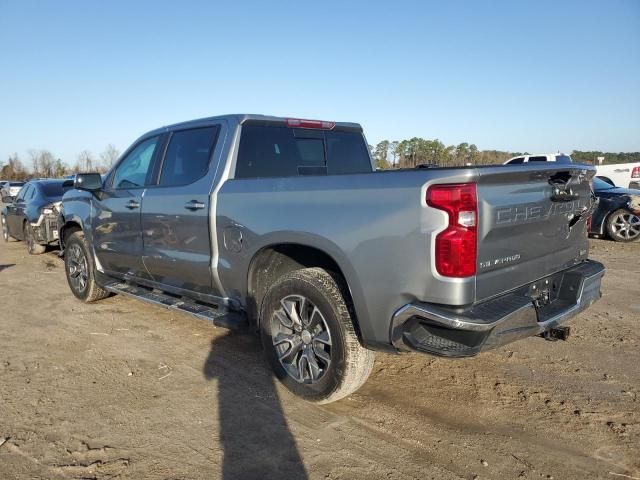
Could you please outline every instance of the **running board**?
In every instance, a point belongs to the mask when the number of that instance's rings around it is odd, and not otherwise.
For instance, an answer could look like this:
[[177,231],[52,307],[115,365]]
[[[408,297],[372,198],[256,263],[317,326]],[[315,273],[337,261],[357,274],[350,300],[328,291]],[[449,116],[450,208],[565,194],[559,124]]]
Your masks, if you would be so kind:
[[246,318],[242,313],[229,310],[225,307],[218,308],[211,305],[205,305],[183,297],[177,297],[166,294],[156,289],[152,289],[123,282],[114,281],[104,285],[104,289],[113,293],[126,295],[151,304],[162,306],[169,309],[178,311],[206,320],[211,321],[214,325],[234,330],[240,330],[245,329],[248,325]]

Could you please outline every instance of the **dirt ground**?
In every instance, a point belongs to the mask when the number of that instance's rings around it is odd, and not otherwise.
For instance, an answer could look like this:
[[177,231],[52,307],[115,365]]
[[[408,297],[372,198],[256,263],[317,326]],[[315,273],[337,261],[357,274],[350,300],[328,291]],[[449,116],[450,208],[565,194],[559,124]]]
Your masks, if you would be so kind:
[[526,339],[473,359],[447,360],[416,354],[397,355],[379,354],[369,383],[349,398],[327,406],[314,406],[297,399],[274,383],[255,337],[230,333],[191,317],[118,296],[87,306],[75,300],[66,286],[62,262],[54,252],[30,257],[21,243],[0,244],[0,479],[247,479],[518,479],[640,479],[640,244],[622,245],[602,240],[592,240],[592,256],[607,265],[603,299],[574,321],[573,336],[566,342],[549,342],[539,338]]

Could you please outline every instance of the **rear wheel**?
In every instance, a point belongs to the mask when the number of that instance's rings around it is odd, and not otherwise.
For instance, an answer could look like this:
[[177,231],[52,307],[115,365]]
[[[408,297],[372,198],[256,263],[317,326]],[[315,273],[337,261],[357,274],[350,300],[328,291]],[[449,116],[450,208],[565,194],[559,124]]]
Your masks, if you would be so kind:
[[640,217],[624,209],[619,209],[612,213],[607,220],[607,232],[612,239],[619,242],[629,242],[637,240],[640,236]]
[[352,310],[348,304],[340,281],[325,270],[318,268],[309,268],[291,272],[283,276],[270,287],[262,303],[261,314],[261,336],[266,355],[277,377],[289,390],[311,402],[328,403],[341,399],[358,389],[367,379],[373,367],[374,353],[362,347],[355,333]]
[[11,237],[9,233],[7,221],[5,215],[0,215],[0,222],[2,230],[2,237],[4,242],[9,242],[14,238],[12,237]]
[[36,241],[34,232],[32,226],[27,222],[25,222],[24,227],[24,239],[26,243],[28,253],[32,255],[40,255],[46,251],[46,246],[40,244]]
[[65,272],[69,286],[73,294],[79,299],[87,303],[99,300],[109,296],[109,292],[105,290],[96,283],[94,269],[94,263],[82,232],[78,231],[71,234],[66,242],[65,257]]

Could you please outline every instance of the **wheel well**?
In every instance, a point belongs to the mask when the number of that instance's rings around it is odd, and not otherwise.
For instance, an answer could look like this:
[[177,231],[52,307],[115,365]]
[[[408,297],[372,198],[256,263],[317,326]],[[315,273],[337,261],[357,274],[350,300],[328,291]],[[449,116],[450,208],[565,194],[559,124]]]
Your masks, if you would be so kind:
[[81,231],[82,229],[78,223],[72,221],[64,224],[61,234],[62,246],[64,247],[70,235],[77,231]]
[[335,275],[347,297],[345,300],[349,306],[354,320],[354,327],[358,336],[360,337],[360,330],[353,306],[353,302],[348,283],[340,268],[333,258],[321,250],[308,246],[296,244],[280,244],[261,249],[254,257],[249,268],[248,279],[247,313],[250,320],[257,328],[259,324],[259,313],[263,298],[271,285],[283,275],[292,271],[306,268],[317,267],[325,269]]

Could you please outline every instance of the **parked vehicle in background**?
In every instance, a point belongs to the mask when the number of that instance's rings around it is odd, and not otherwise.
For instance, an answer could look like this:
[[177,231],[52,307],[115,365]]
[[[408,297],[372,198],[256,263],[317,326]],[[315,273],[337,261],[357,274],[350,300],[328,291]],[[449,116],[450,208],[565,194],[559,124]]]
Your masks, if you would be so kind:
[[5,181],[4,184],[0,184],[0,198],[9,197],[16,197],[21,189],[24,185],[24,182],[18,181]]
[[597,176],[603,177],[608,181],[618,187],[636,189],[640,189],[640,162],[634,163],[623,163],[619,164],[597,165],[595,167]]
[[33,180],[26,183],[15,198],[2,198],[8,201],[0,214],[3,239],[7,242],[12,238],[25,241],[29,254],[40,254],[44,252],[47,245],[58,244],[58,233],[57,220],[63,193],[63,186],[64,180]]
[[640,190],[620,188],[600,178],[593,178],[594,193],[599,199],[598,207],[592,218],[590,233],[597,235],[607,235],[612,239],[619,242],[630,242],[640,239]]
[[125,152],[103,182],[99,174],[78,174],[74,189],[65,194],[59,222],[67,279],[73,295],[85,302],[100,300],[113,291],[235,328],[248,326],[260,332],[265,352],[276,375],[291,391],[313,402],[327,403],[344,397],[364,384],[372,368],[375,350],[420,352],[450,357],[466,357],[531,335],[565,338],[567,321],[599,298],[604,265],[588,259],[587,222],[596,204],[589,185],[596,169],[563,161],[461,168],[422,168],[376,172],[359,124],[248,115],[227,115],[172,125],[144,134]]
[[505,162],[504,164],[514,165],[515,164],[525,164],[531,162],[556,162],[562,164],[566,164],[573,163],[571,156],[566,154],[560,153],[553,153],[549,154],[530,154],[513,157]]

